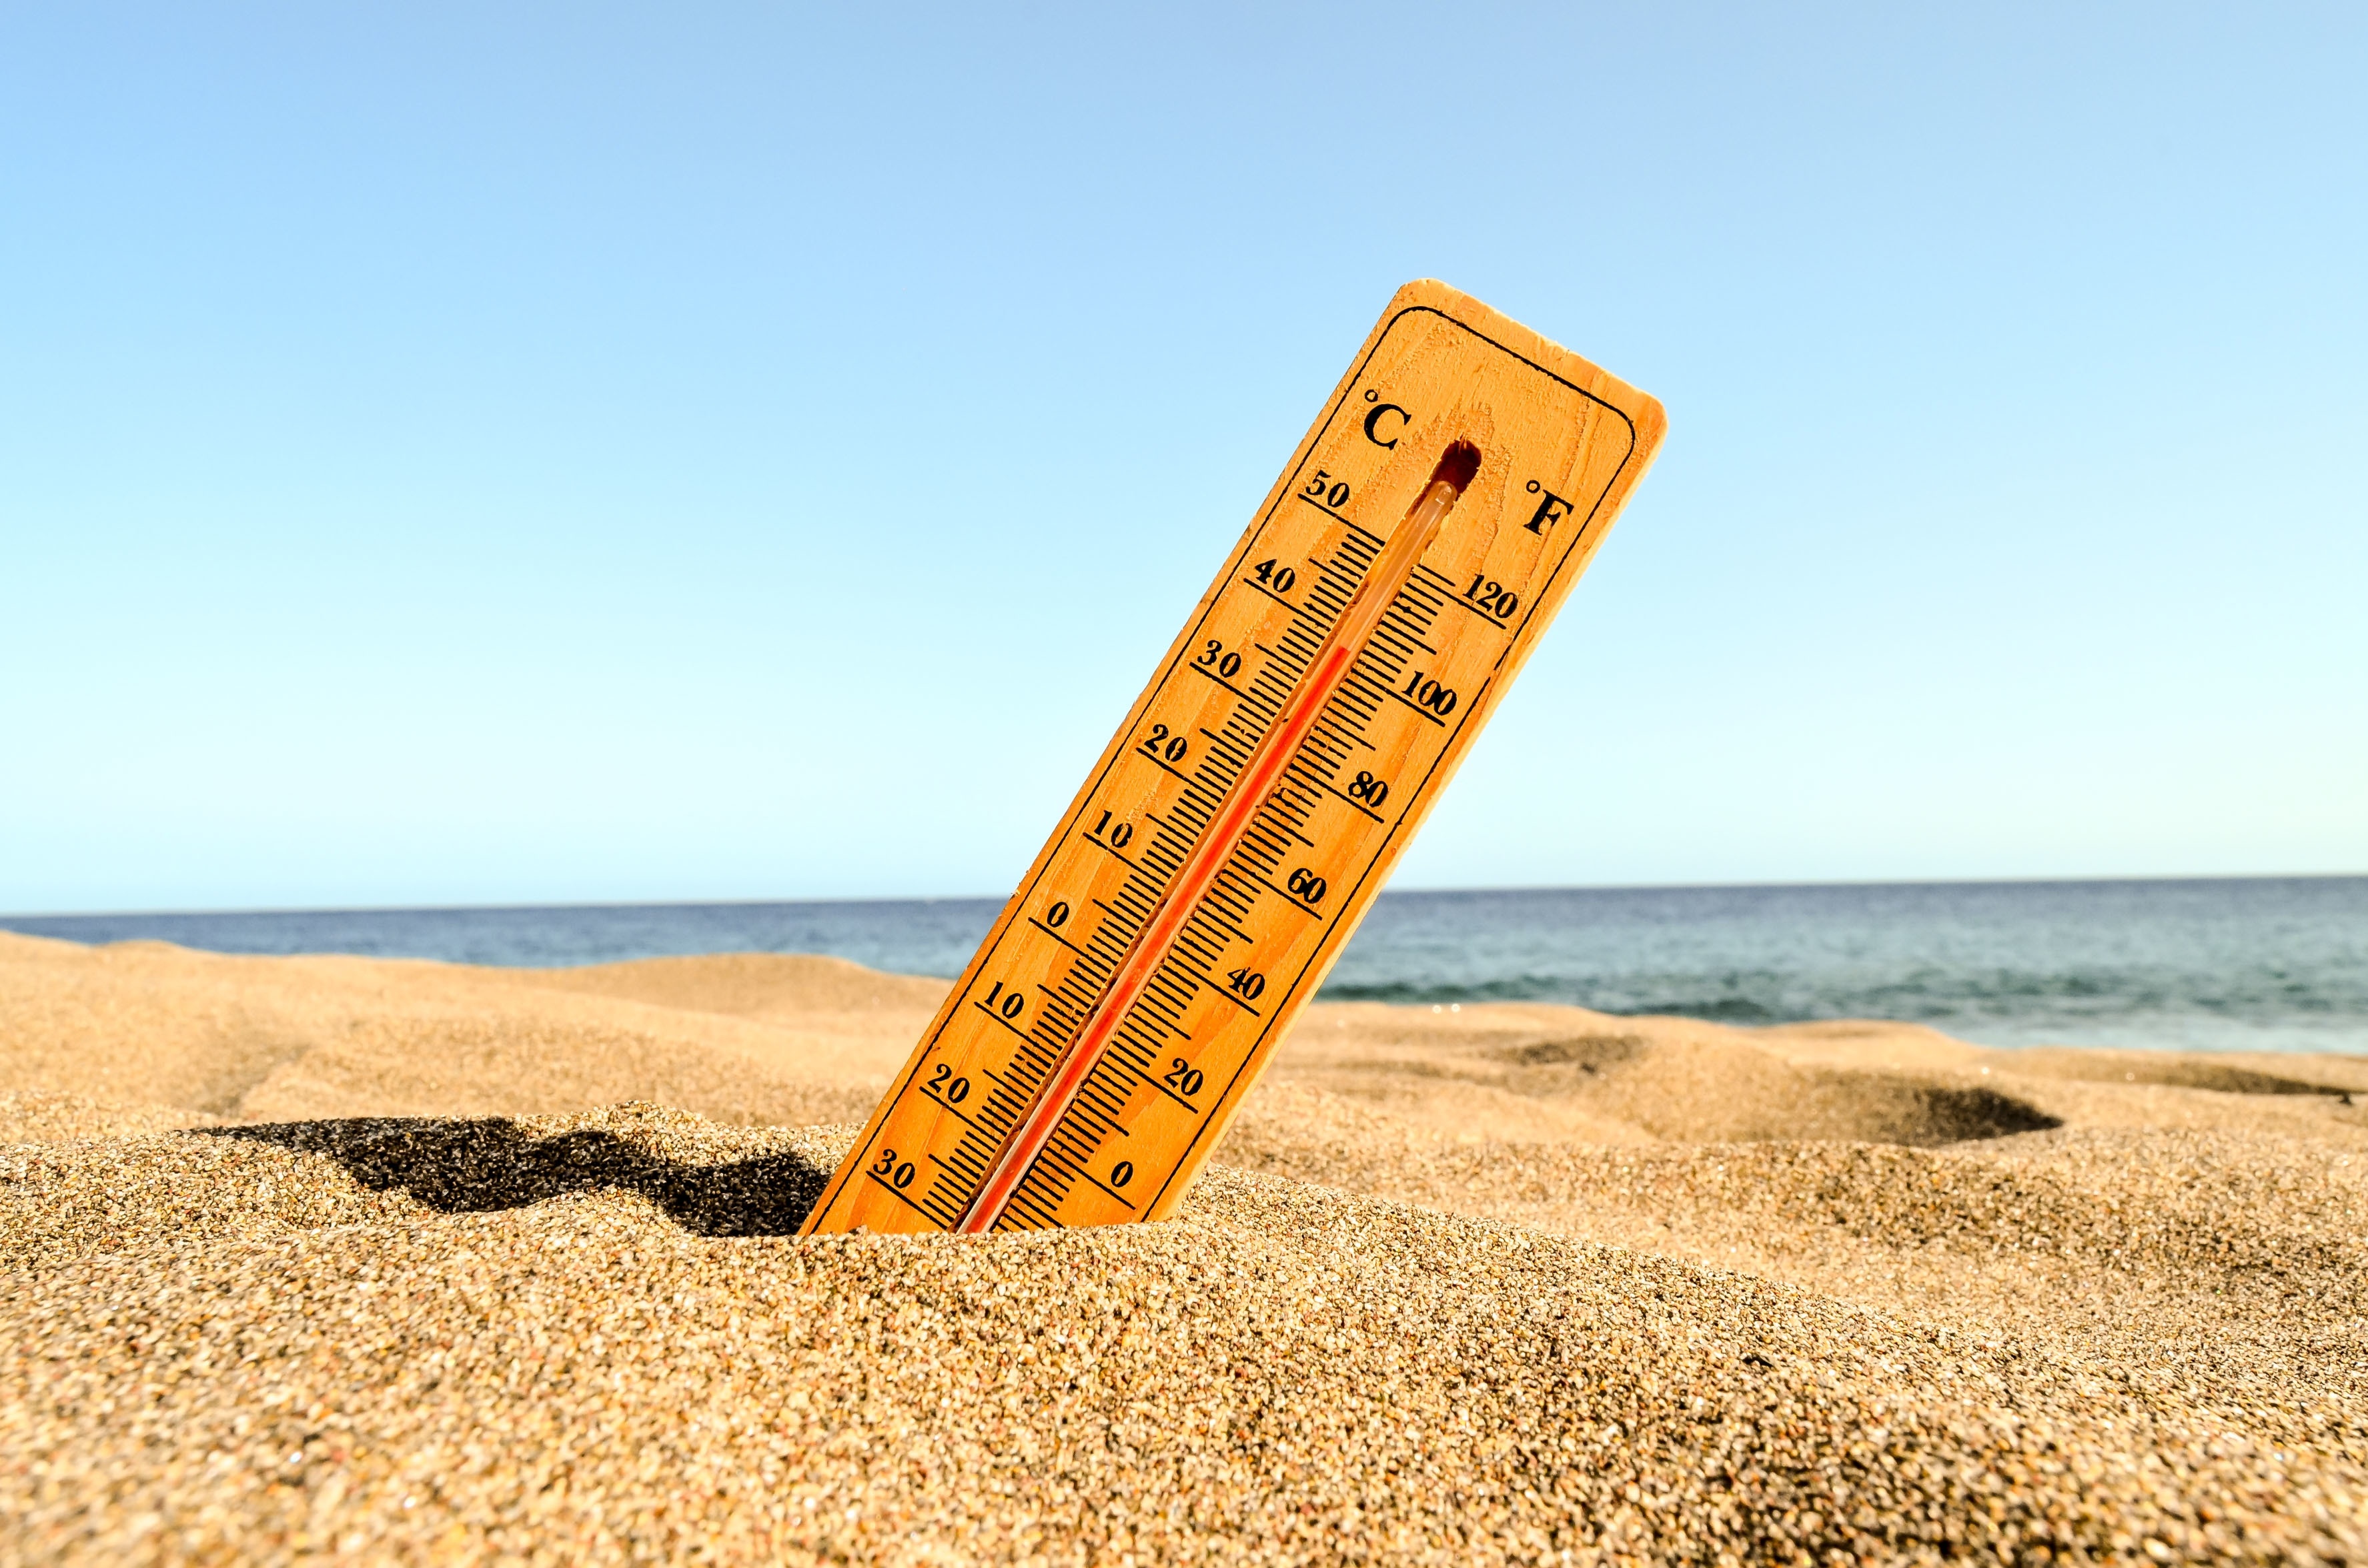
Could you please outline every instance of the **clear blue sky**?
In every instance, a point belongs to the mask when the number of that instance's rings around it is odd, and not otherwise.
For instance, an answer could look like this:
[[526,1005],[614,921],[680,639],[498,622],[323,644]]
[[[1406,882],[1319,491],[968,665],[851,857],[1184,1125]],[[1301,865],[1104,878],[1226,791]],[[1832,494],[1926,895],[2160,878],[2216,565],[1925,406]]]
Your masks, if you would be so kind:
[[2368,34],[2358,7],[1173,7],[461,6],[13,6],[0,22],[0,910],[1002,893],[1012,883],[1395,286],[1440,276],[1660,396],[1673,423],[1660,462],[1399,874],[1399,886],[2368,870]]

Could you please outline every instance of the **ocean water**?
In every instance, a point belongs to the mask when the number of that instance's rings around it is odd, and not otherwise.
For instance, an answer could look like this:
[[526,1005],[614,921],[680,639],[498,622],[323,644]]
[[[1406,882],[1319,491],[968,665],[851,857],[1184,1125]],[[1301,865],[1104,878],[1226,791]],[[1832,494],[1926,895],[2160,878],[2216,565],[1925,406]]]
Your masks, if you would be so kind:
[[[1323,997],[1443,1005],[1486,1000],[1550,1000],[1620,1014],[1672,1013],[1741,1024],[1862,1017],[1919,1021],[1981,1043],[2368,1052],[2368,877],[1398,892],[1383,895],[1335,969]],[[142,937],[235,953],[338,952],[502,965],[558,966],[713,951],[825,952],[890,971],[946,976],[959,972],[998,910],[999,900],[950,900],[0,917],[0,927],[95,943]]]

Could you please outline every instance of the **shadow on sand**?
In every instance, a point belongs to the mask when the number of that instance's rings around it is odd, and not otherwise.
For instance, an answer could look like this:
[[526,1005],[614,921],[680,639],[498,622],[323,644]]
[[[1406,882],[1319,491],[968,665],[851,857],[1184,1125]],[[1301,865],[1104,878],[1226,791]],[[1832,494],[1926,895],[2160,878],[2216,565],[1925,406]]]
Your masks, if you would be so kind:
[[818,1198],[832,1171],[796,1153],[773,1153],[722,1165],[689,1165],[671,1161],[604,1130],[584,1129],[536,1140],[507,1119],[396,1119],[370,1118],[205,1129],[201,1135],[258,1142],[327,1156],[372,1191],[398,1191],[443,1212],[481,1212],[519,1208],[565,1195],[607,1189],[631,1191],[649,1199],[687,1231],[710,1237],[793,1234]]

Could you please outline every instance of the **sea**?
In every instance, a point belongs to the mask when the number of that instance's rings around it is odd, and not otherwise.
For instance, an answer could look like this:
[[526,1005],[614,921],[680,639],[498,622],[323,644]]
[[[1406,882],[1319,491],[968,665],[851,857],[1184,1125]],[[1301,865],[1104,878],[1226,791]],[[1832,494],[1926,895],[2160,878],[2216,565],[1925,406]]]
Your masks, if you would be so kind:
[[[1543,889],[1383,893],[1326,983],[1321,998],[1444,1006],[1506,1000],[1565,1002],[1617,1015],[1675,1014],[1743,1025],[1857,1017],[1917,1021],[1984,1044],[2368,1053],[2368,877]],[[997,912],[998,899],[922,900],[0,916],[0,928],[95,943],[149,937],[229,954],[331,952],[507,966],[572,966],[656,956],[732,951],[829,953],[887,971],[947,977],[959,973]]]

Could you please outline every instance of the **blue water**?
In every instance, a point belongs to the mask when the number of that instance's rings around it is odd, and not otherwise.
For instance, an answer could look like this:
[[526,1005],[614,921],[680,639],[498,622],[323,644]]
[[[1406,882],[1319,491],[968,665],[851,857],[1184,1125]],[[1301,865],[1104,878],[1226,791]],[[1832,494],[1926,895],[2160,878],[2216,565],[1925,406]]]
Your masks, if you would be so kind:
[[[1743,1023],[1853,1017],[1918,1020],[1981,1042],[2368,1052],[2368,877],[1656,889],[1590,889],[1384,893],[1339,961],[1324,998],[1424,1003],[1550,999],[1620,1014],[1672,1013]],[[503,965],[555,966],[711,951],[826,952],[887,970],[951,977],[964,964],[1000,905],[978,900],[0,917],[0,927],[95,943],[146,937],[227,953],[339,952]]]

